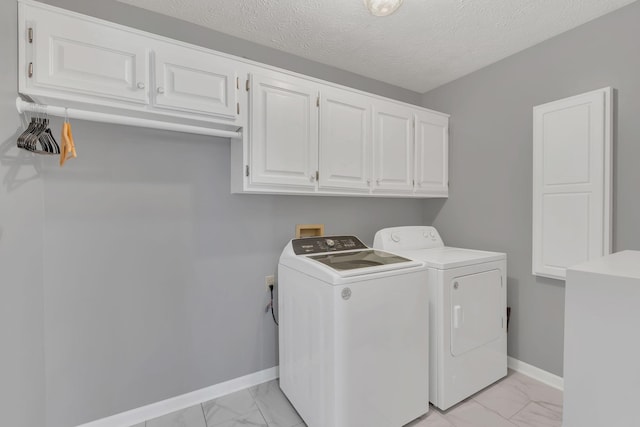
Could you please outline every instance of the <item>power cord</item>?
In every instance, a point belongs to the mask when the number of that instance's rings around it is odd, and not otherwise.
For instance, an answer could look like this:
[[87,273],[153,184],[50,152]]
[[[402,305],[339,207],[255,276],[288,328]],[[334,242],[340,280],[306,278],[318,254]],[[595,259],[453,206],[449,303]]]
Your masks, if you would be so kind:
[[273,295],[274,289],[274,285],[269,285],[270,292],[271,298],[270,304],[271,310],[272,315],[274,323],[278,326],[279,326],[278,322],[276,319],[274,312]]

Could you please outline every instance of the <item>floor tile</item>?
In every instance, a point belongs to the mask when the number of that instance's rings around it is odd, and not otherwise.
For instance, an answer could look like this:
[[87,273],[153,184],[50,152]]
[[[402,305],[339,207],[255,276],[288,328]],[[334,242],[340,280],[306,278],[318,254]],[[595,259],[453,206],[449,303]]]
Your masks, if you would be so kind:
[[202,405],[204,411],[207,427],[213,427],[230,420],[236,419],[240,416],[255,412],[258,408],[252,396],[249,391],[245,389],[204,403]]
[[248,426],[261,427],[267,427],[268,425],[260,411],[256,408],[255,410],[247,414],[235,417],[234,419],[226,421],[222,423],[214,425],[216,427],[244,427]]
[[269,382],[258,385],[249,389],[257,404],[269,427],[293,427],[299,425],[303,421],[290,403],[279,387],[277,379]]
[[495,412],[489,410],[474,400],[470,400],[456,407],[444,414],[444,418],[456,427],[515,427],[515,425]]
[[542,404],[543,403],[561,407],[563,403],[563,393],[559,390],[538,381],[532,378],[517,372],[515,372],[500,383],[503,384],[508,384],[513,386],[515,390],[517,390],[527,396],[529,400]]
[[161,417],[150,420],[146,422],[146,427],[206,427],[206,425],[202,407],[201,405],[196,405],[186,409],[165,415]]
[[519,427],[561,427],[562,423],[562,412],[558,412],[557,408],[550,409],[532,401],[521,411],[511,418],[512,422]]
[[404,427],[456,427],[448,421],[437,411],[430,408],[429,412],[408,424]]
[[473,399],[485,407],[496,412],[503,417],[508,419],[524,408],[530,401],[530,397],[517,386],[517,382],[512,382],[504,380],[493,385],[473,396]]

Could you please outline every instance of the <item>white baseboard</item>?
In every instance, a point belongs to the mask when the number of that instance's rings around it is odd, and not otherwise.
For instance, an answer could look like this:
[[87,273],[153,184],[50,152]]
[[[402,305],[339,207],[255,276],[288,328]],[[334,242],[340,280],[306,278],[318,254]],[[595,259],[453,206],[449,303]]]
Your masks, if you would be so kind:
[[562,377],[556,375],[511,357],[508,357],[508,367],[513,370],[528,376],[559,390],[564,390],[564,381]]
[[157,417],[207,401],[278,378],[279,374],[277,366],[272,368],[267,369],[211,386],[144,406],[87,423],[77,427],[129,427]]

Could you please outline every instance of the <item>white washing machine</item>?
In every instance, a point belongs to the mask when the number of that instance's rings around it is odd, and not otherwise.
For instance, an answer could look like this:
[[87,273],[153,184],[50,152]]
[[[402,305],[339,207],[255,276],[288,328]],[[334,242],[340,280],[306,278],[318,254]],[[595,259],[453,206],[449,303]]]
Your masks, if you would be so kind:
[[428,226],[385,228],[375,234],[374,247],[403,255],[409,258],[426,262],[428,269],[428,277],[425,284],[429,291],[430,309],[430,356],[429,360],[430,376],[430,401],[440,409],[445,410],[503,377],[507,375],[506,294],[506,254],[450,247],[446,247],[436,229]]
[[278,267],[279,340],[280,387],[309,427],[400,427],[428,412],[428,336],[429,306],[426,286],[427,271],[424,263],[378,250],[370,249],[354,236],[295,238],[284,248]]

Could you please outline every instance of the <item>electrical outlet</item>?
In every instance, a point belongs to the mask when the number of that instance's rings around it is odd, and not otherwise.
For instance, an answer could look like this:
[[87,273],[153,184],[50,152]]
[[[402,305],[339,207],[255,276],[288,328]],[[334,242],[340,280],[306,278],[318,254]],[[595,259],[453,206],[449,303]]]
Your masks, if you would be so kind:
[[273,275],[267,275],[269,276],[265,276],[265,284],[268,290],[271,286],[275,285],[275,276]]

